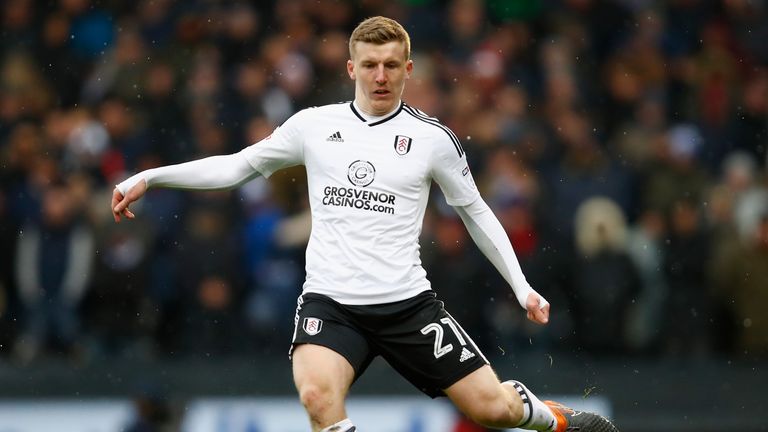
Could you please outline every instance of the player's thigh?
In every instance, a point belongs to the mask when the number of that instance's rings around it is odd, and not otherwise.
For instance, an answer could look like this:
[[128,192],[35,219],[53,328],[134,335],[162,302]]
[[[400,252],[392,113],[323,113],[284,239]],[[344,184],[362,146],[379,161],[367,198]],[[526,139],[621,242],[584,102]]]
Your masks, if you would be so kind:
[[457,321],[452,318],[431,292],[426,292],[397,305],[399,309],[389,315],[391,324],[377,334],[377,347],[386,361],[414,386],[431,397],[444,396],[444,390],[481,367],[487,364],[485,357]]
[[293,362],[294,380],[300,392],[307,390],[324,393],[331,392],[336,396],[340,392],[345,393],[351,384],[369,365],[373,355],[368,342],[342,305],[325,296],[317,294],[304,294],[299,299],[295,319],[295,326],[290,355]]
[[294,381],[299,392],[310,387],[316,391],[339,396],[342,400],[355,378],[355,369],[345,357],[333,350],[325,346],[310,344],[302,344],[295,347],[292,354],[292,362]]

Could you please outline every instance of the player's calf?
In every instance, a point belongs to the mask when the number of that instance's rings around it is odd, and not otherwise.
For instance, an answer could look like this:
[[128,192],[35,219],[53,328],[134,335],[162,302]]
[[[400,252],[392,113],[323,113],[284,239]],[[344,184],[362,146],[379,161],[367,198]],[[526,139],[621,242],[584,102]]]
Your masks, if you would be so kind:
[[499,397],[491,400],[486,400],[469,408],[464,410],[465,415],[473,422],[479,425],[492,428],[507,428],[515,424],[515,419],[520,417],[520,413],[514,411],[518,408],[507,398],[503,398]]
[[501,383],[509,392],[520,397],[523,409],[521,420],[515,427],[531,430],[544,431],[554,431],[557,425],[557,421],[554,414],[550,408],[542,402],[524,385],[520,381],[511,380]]

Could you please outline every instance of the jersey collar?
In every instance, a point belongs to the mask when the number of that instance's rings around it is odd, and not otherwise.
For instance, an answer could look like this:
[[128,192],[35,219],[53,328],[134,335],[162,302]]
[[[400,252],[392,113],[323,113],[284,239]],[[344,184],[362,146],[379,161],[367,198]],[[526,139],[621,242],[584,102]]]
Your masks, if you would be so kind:
[[381,124],[393,118],[399,114],[403,109],[404,104],[401,100],[397,108],[392,112],[383,116],[377,117],[372,117],[369,119],[374,121],[369,122],[361,112],[359,112],[355,105],[354,101],[349,104],[350,108],[355,115],[357,117],[363,122],[368,123],[368,126],[371,127]]

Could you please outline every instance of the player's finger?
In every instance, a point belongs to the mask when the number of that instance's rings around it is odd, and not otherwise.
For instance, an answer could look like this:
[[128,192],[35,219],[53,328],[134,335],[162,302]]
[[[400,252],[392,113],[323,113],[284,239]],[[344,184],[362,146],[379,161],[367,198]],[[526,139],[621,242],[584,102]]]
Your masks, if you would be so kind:
[[122,201],[124,197],[123,196],[116,188],[113,192],[111,200],[111,208],[112,212],[116,215],[120,213],[119,212],[116,208],[118,204]]
[[124,198],[125,199],[120,200],[113,208],[114,213],[123,213],[123,212],[128,206],[128,200]]
[[531,312],[530,320],[537,324],[542,324],[540,325],[546,324],[546,320],[535,312]]
[[114,212],[118,213],[127,217],[132,217],[128,214],[134,215],[129,209],[130,204],[136,199],[131,199],[130,194],[124,197],[120,202],[116,204],[114,208]]
[[119,204],[114,207],[113,208],[113,214],[116,222],[120,222],[122,218],[122,216],[127,216],[125,209],[120,208]]
[[119,223],[121,220],[121,212],[117,210],[118,201],[117,203],[116,198],[113,194],[113,196],[111,207],[113,217],[116,223]]
[[540,324],[546,324],[548,320],[548,319],[546,315],[542,310],[537,308],[538,309],[529,310],[528,313],[528,317],[530,320]]
[[125,200],[125,196],[117,189],[114,189],[113,192],[111,201],[111,205],[113,212],[118,213],[120,212],[119,207],[121,203]]

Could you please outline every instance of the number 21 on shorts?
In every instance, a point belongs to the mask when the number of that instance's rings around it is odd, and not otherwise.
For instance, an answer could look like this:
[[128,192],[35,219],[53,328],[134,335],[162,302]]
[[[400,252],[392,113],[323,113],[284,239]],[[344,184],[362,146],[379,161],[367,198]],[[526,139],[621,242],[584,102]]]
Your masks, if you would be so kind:
[[[449,343],[443,346],[444,327],[437,323],[430,323],[420,330],[422,334],[426,335],[431,332],[435,332],[434,353],[435,358],[439,358],[453,350],[453,344]],[[466,346],[466,342],[456,324],[448,317],[440,318],[440,322],[447,325],[456,336],[459,342],[462,346]]]

